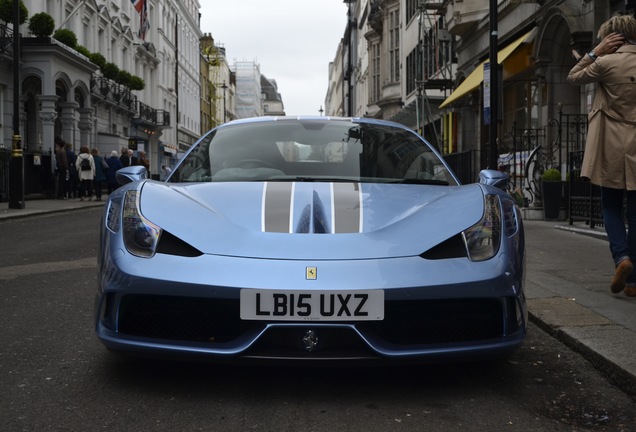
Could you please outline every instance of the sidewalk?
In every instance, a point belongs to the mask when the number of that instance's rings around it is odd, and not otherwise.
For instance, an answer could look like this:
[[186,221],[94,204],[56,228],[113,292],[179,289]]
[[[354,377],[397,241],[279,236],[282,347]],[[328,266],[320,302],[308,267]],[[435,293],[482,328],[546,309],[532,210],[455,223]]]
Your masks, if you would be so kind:
[[581,354],[599,369],[616,385],[632,396],[636,396],[636,298],[625,297],[624,293],[612,294],[609,288],[614,268],[605,231],[602,227],[590,229],[583,223],[569,224],[565,222],[525,221],[527,263],[526,290],[530,320]]
[[[87,208],[103,206],[105,201],[81,201],[77,199],[59,200],[53,199],[36,199],[25,201],[24,209],[10,209],[8,202],[0,203],[0,221],[9,219],[13,219],[36,215],[57,213],[82,209]],[[102,199],[104,200],[108,197]]]
[[[524,220],[526,236],[526,293],[531,321],[584,356],[615,383],[619,387],[632,396],[636,396],[636,298],[628,298],[623,293],[616,295],[610,294],[609,285],[613,272],[613,266],[606,237],[603,228],[588,229],[582,222],[570,225],[566,222],[551,222]],[[9,209],[7,203],[0,203],[0,221],[37,215],[69,211],[101,206],[105,202],[70,200],[26,200],[24,209]]]

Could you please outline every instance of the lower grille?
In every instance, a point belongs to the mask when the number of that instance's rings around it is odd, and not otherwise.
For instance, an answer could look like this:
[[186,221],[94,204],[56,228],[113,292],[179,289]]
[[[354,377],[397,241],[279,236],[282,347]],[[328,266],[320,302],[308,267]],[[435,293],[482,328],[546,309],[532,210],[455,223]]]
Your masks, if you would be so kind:
[[215,300],[174,297],[150,296],[125,296],[122,300],[119,313],[119,332],[128,335],[156,339],[203,342],[213,342],[222,343],[236,339],[252,325],[240,319],[239,301],[229,300]]
[[358,326],[361,330],[366,329],[374,333],[381,338],[396,345],[417,345],[451,343],[472,342],[501,338],[504,334],[504,313],[502,303],[495,299],[472,299],[468,300],[441,300],[403,301],[387,302],[385,306],[385,321],[371,322]]
[[[356,323],[356,328],[362,333],[381,343],[407,347],[417,345],[476,342],[497,339],[517,330],[514,299],[504,302],[497,299],[387,301],[385,305],[385,320],[379,321]],[[217,343],[231,342],[257,326],[262,328],[264,322],[240,320],[239,300],[223,300],[177,297],[132,295],[123,297],[118,314],[118,333],[125,335],[166,340]],[[258,351],[285,350],[303,350],[303,346],[298,341],[302,331],[297,328],[285,328],[284,323],[280,326],[268,330],[253,347]],[[351,329],[339,328],[328,330],[321,328],[320,332],[325,343],[316,351],[366,351],[368,348]]]

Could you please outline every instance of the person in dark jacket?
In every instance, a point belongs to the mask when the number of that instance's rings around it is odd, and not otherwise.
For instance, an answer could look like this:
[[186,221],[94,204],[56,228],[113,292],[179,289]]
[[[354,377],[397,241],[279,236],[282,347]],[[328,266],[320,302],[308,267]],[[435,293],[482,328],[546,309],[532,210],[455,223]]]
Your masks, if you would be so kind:
[[95,192],[96,201],[101,201],[102,195],[103,186],[106,181],[106,173],[109,166],[102,156],[100,154],[98,148],[93,148],[91,151],[95,165],[95,176],[93,180],[93,188]]
[[128,150],[128,156],[130,161],[130,165],[132,166],[137,165],[139,164],[138,159],[134,154],[133,150],[129,149]]
[[74,198],[78,197],[78,188],[79,184],[77,179],[77,175],[76,162],[77,156],[75,152],[74,152],[70,143],[65,143],[65,146],[68,165],[68,172],[69,174],[67,178],[67,189],[66,189],[68,198]]
[[106,159],[106,164],[107,162],[109,168],[106,172],[107,184],[108,192],[109,196],[113,191],[117,189],[119,185],[116,180],[116,172],[123,167],[119,156],[117,152],[113,150],[110,157]]
[[129,156],[129,152],[127,147],[123,146],[121,149],[121,154],[119,158],[121,163],[122,167],[126,167],[131,165],[131,160]]
[[55,155],[56,160],[57,178],[57,199],[67,199],[66,194],[68,170],[68,161],[66,156],[65,145],[64,141],[61,138],[57,137],[55,139],[56,147],[57,147]]

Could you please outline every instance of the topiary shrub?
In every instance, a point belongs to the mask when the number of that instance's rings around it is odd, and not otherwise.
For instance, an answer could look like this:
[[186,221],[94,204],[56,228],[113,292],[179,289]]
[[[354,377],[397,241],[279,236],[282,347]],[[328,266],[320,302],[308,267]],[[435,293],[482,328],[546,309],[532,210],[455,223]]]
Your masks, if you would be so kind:
[[133,75],[130,80],[129,87],[132,90],[136,90],[140,91],[144,89],[145,87],[145,83],[143,79],[138,76]]
[[77,46],[77,38],[74,32],[68,29],[59,29],[52,35],[55,39],[73,49]]
[[[1,20],[7,23],[13,23],[13,0],[0,0],[0,20]],[[25,23],[27,20],[29,11],[21,0],[20,1],[19,5],[20,9],[20,25]]]
[[553,168],[549,168],[551,169],[548,169],[543,173],[541,177],[542,181],[561,181],[561,174],[559,170]]
[[37,13],[30,18],[28,28],[31,33],[36,37],[42,38],[49,37],[52,35],[55,28],[55,22],[53,18],[48,14],[44,12],[40,12],[42,13]]
[[87,48],[81,45],[77,45],[75,48],[76,51],[80,53],[89,58],[90,58],[91,53],[90,52]]
[[104,67],[107,63],[105,57],[100,53],[91,53],[89,56],[89,60],[100,68],[100,69]]
[[130,81],[132,77],[132,76],[129,72],[124,70],[120,70],[117,75],[116,82],[124,86],[129,87],[130,87]]
[[111,62],[107,62],[102,68],[101,66],[102,73],[104,77],[110,79],[114,81],[116,81],[119,74],[119,68],[115,64]]

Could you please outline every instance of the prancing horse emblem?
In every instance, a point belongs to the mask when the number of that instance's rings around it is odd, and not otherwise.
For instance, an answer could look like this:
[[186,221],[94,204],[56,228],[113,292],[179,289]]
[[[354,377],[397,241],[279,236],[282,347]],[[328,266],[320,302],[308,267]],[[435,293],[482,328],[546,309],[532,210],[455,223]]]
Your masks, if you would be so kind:
[[306,330],[304,335],[302,338],[303,347],[306,351],[311,352],[315,350],[318,346],[319,340],[317,333],[313,330]]
[[306,267],[306,279],[309,280],[316,280],[317,278],[317,267]]

